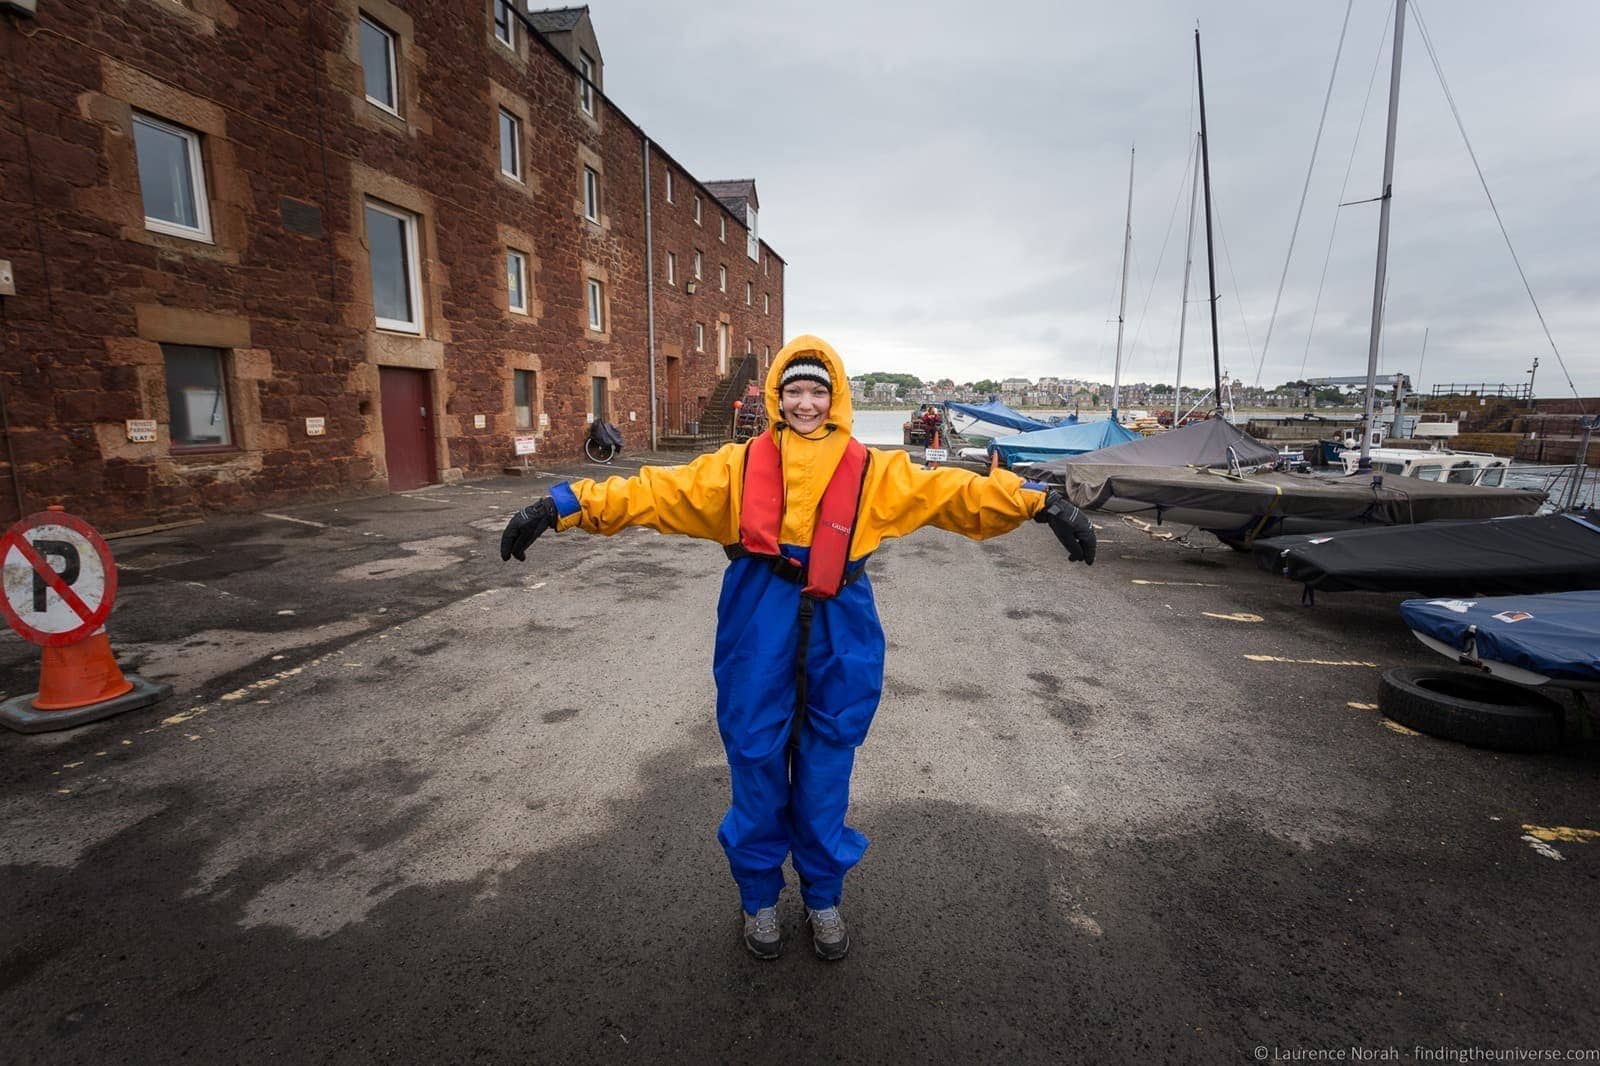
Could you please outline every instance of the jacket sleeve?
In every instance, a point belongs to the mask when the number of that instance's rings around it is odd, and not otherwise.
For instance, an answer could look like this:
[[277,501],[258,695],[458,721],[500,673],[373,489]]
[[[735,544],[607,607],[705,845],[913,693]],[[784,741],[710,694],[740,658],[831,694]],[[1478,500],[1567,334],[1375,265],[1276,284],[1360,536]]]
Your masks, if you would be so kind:
[[643,467],[632,478],[613,477],[601,482],[585,479],[556,485],[550,490],[560,516],[557,529],[581,528],[587,532],[612,535],[629,526],[645,526],[662,532],[731,543],[738,540],[737,521],[733,504],[733,489],[742,475],[744,448],[732,443],[678,467]]
[[874,550],[882,540],[907,534],[927,524],[977,540],[1010,532],[1031,518],[1044,506],[1046,486],[1026,481],[1010,471],[998,469],[985,476],[971,471],[948,467],[931,470],[912,465],[907,452],[873,450],[852,557]]

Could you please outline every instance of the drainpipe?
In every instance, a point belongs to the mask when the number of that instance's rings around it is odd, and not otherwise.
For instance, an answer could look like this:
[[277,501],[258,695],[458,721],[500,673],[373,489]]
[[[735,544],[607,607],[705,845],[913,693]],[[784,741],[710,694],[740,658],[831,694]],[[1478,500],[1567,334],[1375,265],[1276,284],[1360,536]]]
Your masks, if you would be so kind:
[[658,429],[656,355],[656,341],[653,274],[654,268],[650,170],[649,166],[651,142],[648,137],[642,137],[643,151],[643,185],[645,230],[647,326],[649,396],[650,444],[651,450],[655,451],[658,446]]

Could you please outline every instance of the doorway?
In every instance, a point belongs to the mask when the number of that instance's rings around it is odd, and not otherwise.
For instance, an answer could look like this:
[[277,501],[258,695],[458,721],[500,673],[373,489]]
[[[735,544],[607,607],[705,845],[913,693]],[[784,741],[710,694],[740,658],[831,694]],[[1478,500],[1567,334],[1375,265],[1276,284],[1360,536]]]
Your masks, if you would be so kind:
[[421,370],[380,366],[380,387],[385,455],[390,491],[399,492],[434,483],[437,477],[435,457],[430,372]]

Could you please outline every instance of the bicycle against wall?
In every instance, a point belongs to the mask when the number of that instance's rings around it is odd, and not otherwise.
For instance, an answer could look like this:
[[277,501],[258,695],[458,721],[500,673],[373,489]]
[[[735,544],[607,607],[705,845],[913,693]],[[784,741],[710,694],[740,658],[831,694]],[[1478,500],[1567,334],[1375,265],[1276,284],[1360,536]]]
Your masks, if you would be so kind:
[[612,423],[601,421],[592,422],[584,442],[584,452],[591,461],[608,465],[622,449],[624,441],[619,428]]

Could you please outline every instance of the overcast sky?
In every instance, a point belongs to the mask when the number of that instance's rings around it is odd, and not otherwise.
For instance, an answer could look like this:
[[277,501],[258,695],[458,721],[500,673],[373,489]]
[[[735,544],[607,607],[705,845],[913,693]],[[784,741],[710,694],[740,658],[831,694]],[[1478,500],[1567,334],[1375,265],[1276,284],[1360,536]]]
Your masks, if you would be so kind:
[[[1215,208],[1221,357],[1228,372],[1254,383],[1346,7],[1345,0],[1124,0],[1118,3],[1017,0],[1010,4],[596,0],[591,6],[610,96],[700,179],[755,178],[761,199],[761,234],[788,261],[786,330],[830,339],[853,371],[906,371],[925,377],[1111,377],[1130,143],[1138,145],[1123,381],[1171,381],[1175,374],[1190,151],[1198,119],[1193,96],[1193,28],[1202,29]],[[1600,62],[1600,5],[1591,0],[1425,0],[1420,9],[1488,181],[1573,381],[1586,396],[1600,394]],[[1425,385],[1449,381],[1520,383],[1537,355],[1539,395],[1571,395],[1499,233],[1407,6],[1383,370],[1406,370]],[[1392,0],[1355,0],[1309,196],[1260,382],[1365,373],[1378,219],[1376,203],[1335,210],[1348,165],[1347,201],[1380,193]],[[1211,380],[1202,223],[1198,224],[1184,384]],[[1312,314],[1325,261],[1328,272],[1313,330]]]

